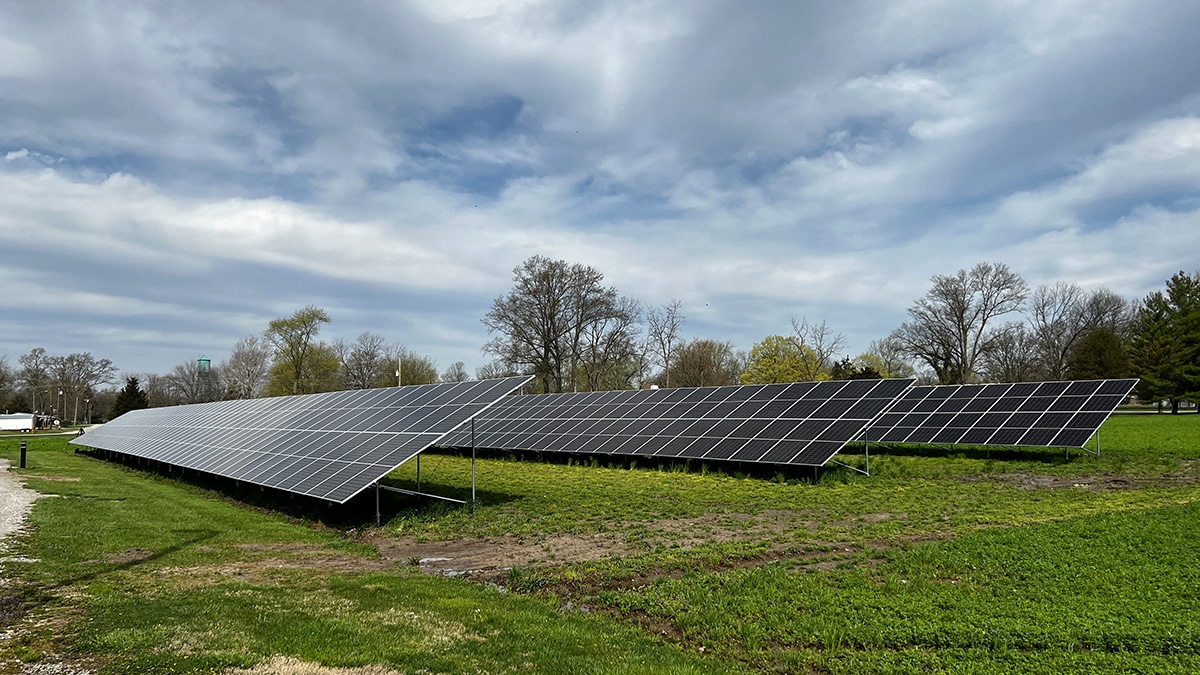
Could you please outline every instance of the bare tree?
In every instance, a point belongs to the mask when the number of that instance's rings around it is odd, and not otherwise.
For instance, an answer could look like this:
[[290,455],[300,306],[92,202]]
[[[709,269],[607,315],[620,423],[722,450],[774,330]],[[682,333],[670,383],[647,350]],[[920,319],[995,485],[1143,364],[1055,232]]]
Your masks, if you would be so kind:
[[1085,305],[1085,322],[1090,331],[1099,330],[1107,330],[1126,340],[1131,337],[1133,324],[1137,316],[1137,305],[1122,297],[1107,288],[1101,287],[1092,292],[1087,298]]
[[389,355],[385,339],[381,336],[368,332],[361,333],[353,344],[347,344],[342,339],[335,340],[332,346],[339,359],[343,381],[346,388],[354,390],[390,386],[396,382],[391,374],[393,363]]
[[173,394],[166,375],[151,373],[140,374],[134,373],[124,373],[122,377],[128,385],[129,379],[133,379],[140,383],[140,388],[146,397],[147,407],[161,407],[177,405],[181,403]]
[[10,365],[7,358],[7,354],[0,357],[0,401],[3,401],[4,408],[8,407],[10,394],[14,388],[16,381],[16,372]]
[[986,380],[996,382],[1017,382],[1038,381],[1043,379],[1042,362],[1038,355],[1037,337],[1023,323],[1013,322],[1005,326],[1003,330],[998,331],[992,346],[980,359],[980,370]]
[[638,340],[641,312],[640,304],[632,298],[621,296],[582,327],[579,356],[587,391],[631,388],[633,380],[642,369],[642,353]]
[[664,386],[669,388],[671,384],[670,371],[669,366],[675,351],[679,346],[681,339],[679,333],[686,320],[680,312],[681,303],[678,299],[673,299],[661,307],[649,311],[646,316],[649,350],[655,357],[664,370]]
[[32,411],[38,413],[48,410],[50,397],[48,395],[48,390],[51,385],[49,369],[47,361],[48,357],[44,348],[39,347],[33,349],[28,353],[18,358],[21,368],[17,374],[18,383],[30,392]]
[[906,378],[915,376],[916,372],[903,345],[894,337],[891,336],[875,340],[870,343],[866,352],[857,358],[859,367],[872,367],[879,371],[883,377],[894,378]]
[[811,354],[811,358],[805,359],[805,367],[804,380],[813,381],[820,379],[822,373],[828,374],[837,357],[845,347],[847,337],[841,333],[834,333],[824,320],[819,324],[811,323],[805,318],[798,320],[794,318],[791,321],[794,333],[801,348]]
[[218,366],[225,380],[227,397],[231,399],[248,399],[262,397],[269,372],[272,349],[264,339],[251,335],[238,340],[233,349],[229,359]]
[[591,267],[533,256],[513,270],[514,287],[507,294],[496,298],[491,309],[481,321],[495,337],[485,345],[484,350],[517,367],[528,366],[537,378],[544,393],[565,391],[564,383],[574,380],[576,369],[582,360],[582,349],[585,333],[594,324],[610,319],[619,306],[617,290],[602,286],[603,274]]
[[223,388],[220,373],[220,367],[205,369],[199,361],[189,361],[176,365],[162,380],[168,394],[177,403],[189,404],[220,400]]
[[1020,309],[1028,294],[1028,286],[1020,276],[1001,263],[979,263],[969,271],[961,270],[954,276],[934,275],[932,288],[908,310],[911,318],[892,334],[912,356],[928,364],[937,374],[939,381],[944,384],[960,384],[975,381],[978,376],[977,367],[981,358],[1009,328],[1010,324],[996,329],[993,325],[998,318]]
[[681,387],[713,386],[738,384],[740,375],[746,368],[746,357],[735,350],[733,344],[728,341],[721,342],[709,339],[694,339],[677,348],[671,368],[675,375],[676,386]]
[[449,383],[464,382],[469,380],[470,376],[465,366],[465,362],[457,361],[445,370],[441,377],[441,381]]
[[511,364],[507,363],[500,359],[496,359],[482,366],[477,367],[475,371],[475,378],[479,380],[504,378],[514,376],[518,374],[517,370]]
[[422,356],[397,343],[389,348],[386,362],[392,375],[399,371],[398,381],[402,385],[434,384],[440,380],[436,364],[429,356]]
[[1029,298],[1029,315],[1033,336],[1032,347],[1036,349],[1041,378],[1055,380],[1067,378],[1075,351],[1081,341],[1091,332],[1099,328],[1105,328],[1119,334],[1126,333],[1131,320],[1130,303],[1106,288],[1101,288],[1089,294],[1076,285],[1059,282],[1052,285],[1039,286]]
[[59,417],[65,419],[69,409],[73,423],[78,421],[81,402],[92,396],[94,388],[101,384],[111,382],[117,369],[109,359],[97,359],[88,352],[59,356],[46,357],[45,362],[54,385],[62,392],[60,396],[61,407]]

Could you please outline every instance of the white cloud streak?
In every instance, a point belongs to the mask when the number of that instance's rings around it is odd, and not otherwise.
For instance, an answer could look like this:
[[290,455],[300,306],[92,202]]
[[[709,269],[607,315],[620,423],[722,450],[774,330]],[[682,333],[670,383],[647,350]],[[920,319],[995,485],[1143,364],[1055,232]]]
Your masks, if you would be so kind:
[[[212,3],[201,9],[132,1],[100,4],[36,3],[0,6],[0,242],[8,250],[2,278],[37,307],[87,308],[75,345],[90,335],[133,370],[166,370],[173,341],[211,353],[291,307],[318,300],[353,320],[338,335],[374,330],[431,350],[440,363],[480,362],[481,316],[520,261],[535,253],[596,266],[616,287],[653,305],[681,297],[693,320],[688,330],[749,346],[767,334],[786,331],[791,316],[838,317],[856,349],[896,327],[932,277],[986,260],[1005,261],[1034,284],[1064,280],[1141,297],[1175,271],[1200,269],[1200,117],[1194,37],[1200,11],[1172,3],[986,2],[842,3],[831,7],[747,5],[729,2],[417,2],[333,10],[321,2]],[[72,320],[49,309],[11,331],[0,352],[23,352]],[[197,311],[198,288],[225,296]],[[124,333],[137,334],[138,351],[121,347]]]

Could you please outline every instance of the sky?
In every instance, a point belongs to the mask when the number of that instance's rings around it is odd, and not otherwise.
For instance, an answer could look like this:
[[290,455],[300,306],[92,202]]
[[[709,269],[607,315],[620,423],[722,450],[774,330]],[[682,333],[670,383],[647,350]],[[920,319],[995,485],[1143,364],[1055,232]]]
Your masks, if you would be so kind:
[[729,340],[742,350],[804,318],[845,334],[850,357],[899,326],[932,279],[985,262],[1004,262],[1034,287],[1062,281],[1139,300],[1176,272],[1200,268],[1200,3],[1102,0],[833,2],[438,0],[339,3],[305,0],[180,2],[0,0],[0,353],[11,364],[34,347],[111,359],[123,373],[161,373],[205,355],[218,364],[239,339],[308,304],[325,308],[332,320],[320,334],[326,341],[371,332],[432,358],[441,370],[460,360],[471,370],[489,361],[483,315],[512,286],[513,269],[533,254],[593,266],[612,287],[652,308],[679,299],[685,336]]

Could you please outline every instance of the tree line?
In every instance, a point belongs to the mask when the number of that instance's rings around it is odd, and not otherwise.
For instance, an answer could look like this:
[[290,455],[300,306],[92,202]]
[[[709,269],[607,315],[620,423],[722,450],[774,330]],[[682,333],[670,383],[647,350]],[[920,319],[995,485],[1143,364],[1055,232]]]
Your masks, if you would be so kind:
[[533,374],[538,392],[586,391],[650,386],[677,387],[885,377],[916,377],[923,383],[951,384],[1140,377],[1139,399],[1168,403],[1174,412],[1182,402],[1200,399],[1200,273],[1176,273],[1161,291],[1132,302],[1104,287],[1088,290],[1064,281],[1032,288],[1006,264],[984,262],[950,275],[935,275],[928,291],[907,309],[907,321],[856,356],[845,355],[846,337],[823,322],[793,317],[790,332],[767,336],[745,353],[729,342],[705,338],[683,339],[685,320],[677,300],[651,309],[603,283],[603,274],[591,267],[534,255],[514,269],[512,289],[496,299],[483,321],[492,337],[483,350],[495,357],[491,374]]
[[17,365],[10,365],[6,358],[0,358],[0,404],[5,410],[31,412],[73,424],[110,418],[132,409],[226,400],[415,384],[470,379],[462,362],[454,364],[439,376],[433,360],[373,333],[364,333],[352,342],[339,338],[329,342],[320,339],[321,329],[332,321],[324,309],[309,305],[288,316],[271,320],[263,333],[239,338],[228,359],[215,364],[203,357],[178,364],[166,373],[130,373],[119,379],[116,366],[109,359],[98,359],[87,353],[56,356],[39,347],[20,357]]
[[[1001,263],[981,263],[951,275],[934,275],[929,290],[907,309],[907,321],[854,357],[845,353],[847,338],[825,322],[793,317],[789,331],[767,336],[744,352],[727,340],[683,336],[686,319],[678,299],[652,308],[604,283],[604,274],[590,266],[535,255],[514,268],[511,289],[495,299],[482,321],[491,336],[481,350],[494,359],[474,371],[474,379],[531,374],[535,393],[662,387],[683,387],[862,378],[915,377],[921,382],[945,384],[1140,377],[1136,395],[1143,401],[1166,402],[1174,413],[1182,402],[1200,400],[1200,272],[1174,274],[1161,290],[1132,302],[1105,288],[1087,290],[1064,281],[1031,289],[1020,275]],[[7,409],[48,413],[72,421],[103,418],[130,408],[472,379],[461,360],[439,374],[434,361],[373,333],[363,333],[353,341],[320,339],[321,330],[332,320],[323,308],[308,306],[269,322],[263,333],[241,338],[224,362],[186,361],[165,374],[133,374],[118,382],[113,362],[84,353],[56,356],[39,347],[20,357],[18,367],[0,357],[0,405]]]

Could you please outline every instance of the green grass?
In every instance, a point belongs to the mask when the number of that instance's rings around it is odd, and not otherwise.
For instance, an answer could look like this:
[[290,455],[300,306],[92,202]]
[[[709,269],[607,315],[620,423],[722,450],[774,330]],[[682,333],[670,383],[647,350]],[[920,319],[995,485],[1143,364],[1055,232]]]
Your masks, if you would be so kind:
[[[73,454],[61,438],[32,438],[27,485],[55,498],[39,500],[13,553],[38,562],[0,562],[0,575],[15,580],[0,591],[0,620],[22,628],[0,673],[18,672],[20,663],[79,657],[108,673],[209,672],[286,655],[339,668],[384,663],[402,672],[723,672],[727,671],[856,672],[1200,672],[1200,557],[1193,541],[1200,504],[1200,415],[1118,415],[1101,430],[1102,454],[926,448],[871,453],[872,478],[842,470],[826,471],[815,481],[803,472],[759,472],[749,476],[716,466],[550,463],[492,458],[477,462],[480,503],[475,511],[388,497],[383,532],[414,541],[474,538],[533,541],[602,536],[616,555],[568,564],[547,560],[488,577],[500,585],[424,576],[408,566],[386,567],[356,526],[334,526],[233,500],[225,493]],[[452,455],[427,455],[422,464],[423,489],[458,497],[468,496],[470,459]],[[391,474],[390,482],[413,488],[412,463]],[[0,456],[16,461],[16,440],[2,439]],[[348,561],[341,567],[311,564],[317,558]]]
[[201,657],[204,665],[241,665],[278,653],[337,668],[387,663],[405,672],[523,672],[527,670],[566,672],[717,672],[720,664],[696,664],[605,618],[563,614],[547,606],[460,581],[407,574],[337,575],[317,581],[298,574],[275,578],[272,584],[228,583],[140,598],[115,588],[95,595],[86,607],[90,620],[75,649],[117,657],[107,672],[142,673],[169,667],[171,672],[185,671],[186,658]]
[[641,613],[677,625],[685,644],[706,645],[713,653],[767,665],[789,664],[854,673],[868,662],[900,664],[921,653],[932,664],[978,667],[979,672],[995,672],[1040,662],[1053,671],[1082,656],[1090,671],[1105,663],[1105,656],[1137,656],[1148,666],[1161,669],[1176,663],[1178,672],[1194,672],[1200,665],[1200,621],[1195,570],[1200,569],[1200,551],[1194,546],[1194,524],[1200,515],[1200,503],[1181,506],[1088,517],[1018,528],[997,528],[963,537],[885,553],[877,565],[849,566],[822,574],[799,572],[785,564],[659,581],[636,591],[607,592],[601,596],[626,614]]
[[[30,611],[30,627],[11,649],[27,662],[51,659],[53,654],[87,658],[103,665],[103,673],[209,672],[222,667],[249,665],[279,653],[336,667],[387,663],[403,671],[452,672],[727,672],[730,665],[688,657],[606,617],[561,612],[540,602],[461,581],[429,577],[398,569],[386,574],[316,572],[303,566],[306,554],[376,557],[375,550],[332,531],[232,502],[214,493],[151,474],[138,473],[66,451],[62,439],[37,439],[25,475],[29,487],[58,497],[38,501],[28,522],[32,530],[16,544],[17,561],[0,563],[0,576],[16,576],[19,601]],[[291,556],[299,569],[266,569],[255,564]],[[0,457],[15,459],[14,447],[3,445]],[[16,662],[0,663],[0,672],[16,672]]]

